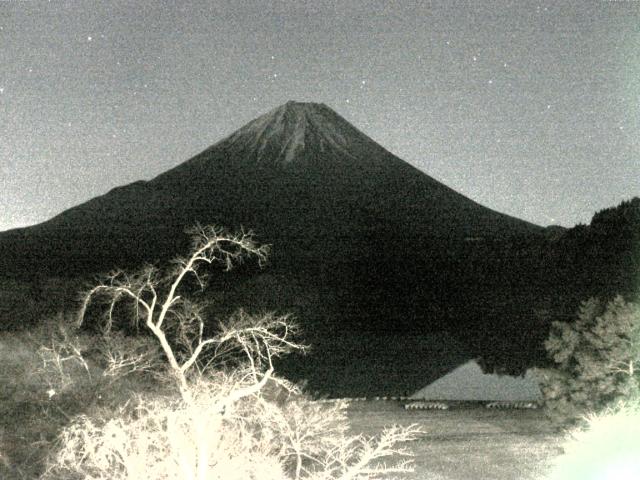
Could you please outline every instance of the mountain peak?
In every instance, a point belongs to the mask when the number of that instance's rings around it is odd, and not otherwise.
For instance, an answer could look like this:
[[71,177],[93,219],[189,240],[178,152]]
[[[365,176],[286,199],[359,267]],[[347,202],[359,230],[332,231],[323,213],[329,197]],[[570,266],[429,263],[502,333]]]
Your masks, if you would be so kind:
[[282,108],[287,109],[304,110],[325,109],[329,109],[326,105],[322,103],[312,102],[300,102],[293,100],[290,100],[276,109]]
[[290,164],[309,148],[324,150],[331,149],[337,149],[343,154],[348,154],[348,147],[354,136],[362,135],[334,111],[323,103],[288,101],[245,125],[227,139],[232,145],[257,153],[256,161],[283,164]]
[[285,123],[290,127],[305,128],[312,119],[322,117],[334,117],[330,119],[334,122],[338,114],[324,104],[320,103],[306,102],[299,102],[290,100],[255,120],[264,119],[276,124]]

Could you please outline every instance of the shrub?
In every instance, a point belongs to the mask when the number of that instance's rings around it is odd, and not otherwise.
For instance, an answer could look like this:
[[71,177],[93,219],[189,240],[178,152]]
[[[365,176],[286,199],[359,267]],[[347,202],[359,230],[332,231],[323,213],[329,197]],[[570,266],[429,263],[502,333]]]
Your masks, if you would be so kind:
[[378,458],[407,452],[394,446],[398,442],[410,440],[418,431],[415,427],[407,429],[394,428],[386,430],[377,440],[351,436],[347,432],[346,403],[331,406],[313,402],[297,395],[281,405],[259,395],[252,395],[230,405],[222,413],[214,407],[230,396],[240,378],[219,376],[202,380],[192,387],[193,401],[186,403],[174,397],[147,396],[138,398],[112,418],[79,417],[61,436],[62,446],[45,478],[113,479],[120,480],[140,478],[163,479],[258,479],[262,480],[305,479],[379,478],[379,474],[408,471],[408,464],[402,463],[390,467],[370,466]]
[[15,332],[0,332],[0,357],[2,364],[0,371],[0,478],[38,478],[43,470],[45,461],[59,433],[79,414],[93,415],[96,411],[112,410],[115,406],[124,404],[134,391],[141,391],[150,387],[157,391],[162,386],[142,368],[131,370],[124,367],[122,360],[136,356],[144,350],[146,359],[158,358],[156,345],[141,337],[127,337],[115,334],[106,339],[79,330],[73,316],[60,314],[52,318],[42,318],[37,328]]
[[545,345],[548,354],[556,364],[555,368],[538,370],[538,375],[547,410],[551,417],[559,423],[572,423],[588,412],[597,412],[621,399],[638,397],[640,375],[640,310],[637,305],[625,301],[620,295],[606,304],[593,298],[581,304],[576,321],[571,323],[554,322]]

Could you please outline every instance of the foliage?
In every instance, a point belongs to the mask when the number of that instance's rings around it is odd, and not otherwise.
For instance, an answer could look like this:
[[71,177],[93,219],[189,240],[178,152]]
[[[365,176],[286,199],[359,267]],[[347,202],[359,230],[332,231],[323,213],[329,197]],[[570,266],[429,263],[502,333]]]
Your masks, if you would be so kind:
[[640,369],[640,310],[637,305],[625,301],[619,295],[607,304],[595,299],[590,299],[582,303],[575,322],[554,322],[545,346],[549,355],[556,364],[555,368],[538,370],[542,390],[547,408],[552,418],[561,423],[574,421],[587,412],[599,410],[621,399],[637,397],[639,393]]
[[569,284],[577,298],[604,297],[612,298],[617,293],[633,300],[638,293],[638,286],[640,267],[640,198],[635,197],[630,200],[621,202],[618,206],[601,210],[594,215],[589,226],[579,225],[569,230],[550,250],[555,258],[554,267],[549,273],[560,276],[556,284],[566,290]]
[[[151,373],[159,368],[159,349],[146,338],[115,334],[108,338],[102,338],[79,330],[72,315],[59,314],[55,317],[42,319],[36,328],[17,332],[0,332],[0,453],[0,478],[38,478],[43,469],[43,465],[56,440],[57,435],[79,414],[93,415],[99,411],[109,411],[125,402],[132,395],[132,391],[159,390],[164,388]],[[137,357],[142,351],[148,363],[134,370],[126,367],[126,359]]]
[[597,212],[592,219],[591,226],[598,232],[609,234],[613,233],[619,235],[626,234],[633,235],[637,238],[639,234],[637,227],[640,223],[640,197],[635,197],[631,199],[623,201],[616,207],[604,209]]
[[628,480],[640,478],[640,402],[635,400],[628,402],[622,402],[599,413],[585,416],[587,428],[576,428],[570,432],[563,446],[564,454],[556,459],[553,470],[547,480],[594,480],[605,479]]
[[[214,332],[206,336],[202,305],[186,299],[183,286],[188,275],[203,287],[207,279],[199,267],[221,262],[227,270],[245,257],[252,256],[264,263],[267,249],[256,245],[250,233],[231,235],[212,227],[196,227],[190,256],[176,261],[174,268],[164,271],[149,266],[135,274],[116,272],[87,292],[79,316],[81,322],[86,321],[88,308],[94,300],[103,300],[104,312],[100,326],[105,338],[110,338],[117,323],[116,313],[122,301],[128,304],[134,326],[142,325],[152,334],[167,361],[165,380],[174,385],[174,395],[142,394],[116,410],[78,417],[60,434],[60,446],[52,458],[44,478],[121,479],[245,479],[375,479],[384,474],[409,471],[409,464],[404,462],[389,466],[377,463],[378,459],[392,455],[407,455],[408,451],[395,445],[413,439],[420,432],[415,426],[388,428],[376,439],[348,435],[344,403],[332,407],[309,401],[295,386],[274,374],[273,359],[304,346],[296,341],[297,327],[289,317],[272,314],[252,315],[242,311],[219,323]],[[138,351],[131,355],[111,354],[110,361],[117,373],[154,369],[145,351]]]
[[406,450],[394,447],[397,442],[409,440],[417,433],[417,428],[402,429],[397,427],[386,430],[377,440],[348,435],[344,403],[331,406],[313,402],[299,396],[289,398],[281,405],[262,395],[249,396],[231,405],[222,413],[212,406],[225,402],[240,378],[236,376],[219,376],[200,380],[191,390],[193,399],[189,404],[174,398],[139,397],[115,417],[98,419],[80,416],[61,436],[63,448],[58,452],[55,467],[49,470],[45,478],[121,479],[147,478],[162,479],[222,478],[227,479],[286,479],[379,478],[378,474],[408,471],[408,464],[402,463],[389,467],[370,465],[375,460],[393,454],[404,454]]

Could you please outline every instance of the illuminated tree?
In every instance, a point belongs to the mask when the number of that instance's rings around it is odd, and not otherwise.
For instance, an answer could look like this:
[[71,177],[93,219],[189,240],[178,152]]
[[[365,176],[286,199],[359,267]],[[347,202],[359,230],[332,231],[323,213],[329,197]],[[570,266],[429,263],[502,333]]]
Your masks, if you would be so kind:
[[[90,318],[89,307],[95,301],[101,301],[104,311],[99,324],[104,335],[108,336],[118,323],[119,304],[129,305],[133,327],[146,327],[160,345],[168,364],[169,378],[179,390],[179,398],[154,394],[139,395],[135,402],[128,402],[115,415],[98,418],[78,417],[61,434],[61,448],[52,460],[44,478],[77,478],[129,480],[141,478],[166,479],[278,479],[315,480],[380,478],[384,475],[409,471],[409,464],[375,465],[375,460],[392,455],[408,455],[408,451],[395,445],[415,438],[419,431],[415,426],[387,428],[376,440],[349,435],[344,401],[330,406],[311,401],[294,386],[274,373],[273,359],[290,351],[304,348],[296,339],[298,329],[289,317],[272,314],[252,315],[241,310],[226,320],[219,322],[211,336],[206,336],[202,305],[188,300],[180,290],[188,276],[204,287],[207,279],[200,266],[221,263],[227,271],[246,257],[256,257],[260,265],[266,261],[267,248],[256,245],[250,233],[231,235],[212,227],[196,227],[190,256],[176,260],[173,268],[164,273],[154,267],[146,267],[136,274],[115,271],[107,280],[88,291],[79,313],[80,323]],[[143,354],[112,355],[126,371],[147,364]]]
[[556,364],[554,368],[540,370],[541,386],[548,410],[553,417],[560,421],[572,421],[589,412],[597,412],[619,400],[638,397],[640,376],[640,310],[637,305],[625,301],[620,295],[606,304],[593,298],[582,303],[575,322],[554,322],[549,337],[545,344],[548,353]]

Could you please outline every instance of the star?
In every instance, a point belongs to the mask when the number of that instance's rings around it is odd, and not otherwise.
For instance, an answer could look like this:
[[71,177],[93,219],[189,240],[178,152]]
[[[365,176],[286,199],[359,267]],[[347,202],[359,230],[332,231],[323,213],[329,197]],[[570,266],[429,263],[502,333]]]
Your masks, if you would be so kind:
[[473,56],[473,61],[476,62],[477,61],[477,57],[475,56]]
[[0,94],[3,94],[4,92],[4,87],[0,87]]
[[92,41],[92,37],[90,36],[88,36],[87,39],[88,42],[91,42]]

